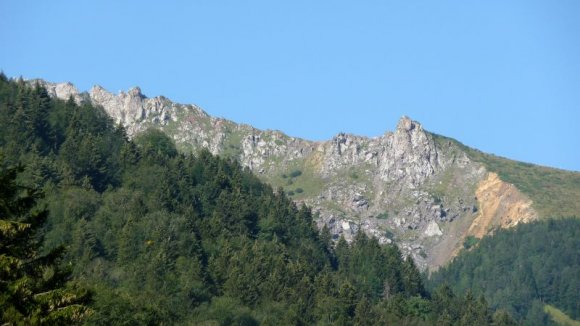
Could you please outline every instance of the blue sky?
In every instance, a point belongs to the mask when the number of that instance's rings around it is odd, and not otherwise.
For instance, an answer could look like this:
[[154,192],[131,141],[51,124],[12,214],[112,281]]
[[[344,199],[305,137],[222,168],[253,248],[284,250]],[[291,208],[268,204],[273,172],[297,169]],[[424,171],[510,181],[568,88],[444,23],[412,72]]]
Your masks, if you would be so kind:
[[115,93],[138,85],[147,96],[163,95],[181,103],[196,103],[211,114],[250,124],[263,129],[279,129],[291,135],[316,140],[329,139],[340,131],[375,137],[393,129],[401,115],[407,115],[423,124],[426,129],[451,137],[484,151],[527,162],[580,171],[580,1],[301,1],[163,1],[62,1],[0,0],[0,69],[9,77],[42,78],[52,81],[71,81],[81,90],[87,90],[96,83]]

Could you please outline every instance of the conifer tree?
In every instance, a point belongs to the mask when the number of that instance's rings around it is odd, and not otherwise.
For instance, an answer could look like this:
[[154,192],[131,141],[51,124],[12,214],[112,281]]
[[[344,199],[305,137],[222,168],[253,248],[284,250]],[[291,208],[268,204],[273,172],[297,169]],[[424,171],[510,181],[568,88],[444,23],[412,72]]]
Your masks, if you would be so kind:
[[403,263],[402,270],[403,281],[403,285],[405,289],[406,294],[409,296],[425,295],[425,291],[422,279],[419,271],[415,265],[413,260],[411,256],[407,256]]
[[0,170],[0,322],[4,325],[47,325],[74,324],[79,322],[91,312],[84,304],[90,299],[90,293],[86,290],[79,287],[66,285],[70,272],[59,267],[59,261],[63,251],[62,247],[57,248],[44,255],[40,255],[41,238],[37,235],[47,216],[47,211],[43,209],[35,209],[36,202],[40,195],[36,190],[20,186],[16,182],[17,174],[23,170],[20,166]]

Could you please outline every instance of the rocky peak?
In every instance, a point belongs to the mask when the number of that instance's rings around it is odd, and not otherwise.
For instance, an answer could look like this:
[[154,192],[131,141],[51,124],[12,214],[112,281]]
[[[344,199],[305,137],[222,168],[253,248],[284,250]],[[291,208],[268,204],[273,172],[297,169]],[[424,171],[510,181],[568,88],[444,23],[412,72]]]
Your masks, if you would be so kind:
[[77,88],[73,84],[69,82],[61,83],[52,83],[39,79],[35,79],[27,81],[31,85],[38,84],[44,87],[47,91],[50,96],[59,98],[64,100],[68,100],[72,96],[79,104],[81,100],[80,94]]
[[104,101],[105,99],[109,100],[113,98],[115,96],[99,85],[95,85],[90,89],[89,94],[91,100],[96,101]]
[[141,89],[138,87],[133,87],[128,91],[128,95],[132,97],[137,97],[142,99],[146,98],[146,96],[142,94]]
[[425,132],[420,123],[412,120],[404,115],[400,120],[394,133],[387,133],[385,139],[388,150],[383,152],[380,160],[383,164],[379,166],[383,180],[388,181],[393,181],[404,180],[412,188],[414,188],[436,172],[440,166],[438,150],[431,135]]
[[418,127],[421,128],[420,124],[412,120],[408,117],[406,116],[402,116],[399,121],[397,125],[397,131],[401,131],[406,132],[413,130],[416,126],[420,126]]
[[414,150],[418,147],[423,147],[427,146],[432,147],[433,143],[429,141],[429,137],[419,122],[411,120],[408,116],[402,116],[399,121],[397,125],[396,130],[393,135],[393,146],[405,150]]
[[[80,93],[71,83],[55,84],[42,82],[52,96],[66,99],[72,95],[77,101],[87,100],[102,107],[118,123],[123,124],[130,137],[150,127],[160,128],[173,138],[181,151],[194,152],[204,147],[214,154],[232,157],[255,172],[265,181],[294,195],[296,201],[308,204],[318,215],[317,225],[327,225],[336,239],[343,235],[349,242],[359,230],[378,238],[381,243],[396,242],[405,254],[412,255],[420,267],[434,266],[448,260],[451,249],[461,247],[461,237],[448,233],[459,225],[469,225],[478,213],[474,207],[478,205],[474,190],[487,173],[480,165],[471,162],[464,152],[450,143],[442,147],[419,123],[406,116],[401,117],[394,131],[372,138],[340,133],[328,141],[314,142],[288,136],[276,131],[262,130],[209,115],[197,106],[174,103],[163,97],[148,98],[136,87],[116,95],[96,85],[87,93]],[[502,211],[508,211],[512,215],[522,214],[506,210],[490,212],[493,221]]]
[[101,105],[110,116],[114,119],[116,123],[122,124],[126,129],[129,135],[132,136],[138,131],[146,129],[150,122],[156,124],[165,125],[167,121],[172,119],[173,103],[162,97],[150,99],[145,96],[139,87],[134,87],[126,92],[121,92],[117,95],[111,93],[99,85],[95,85],[89,92],[90,99],[94,104]]
[[122,124],[127,127],[141,120],[143,116],[142,98],[139,96],[140,91],[137,92],[133,89],[127,93],[122,92],[118,95],[114,95],[100,86],[96,85],[90,90],[89,94],[92,102],[102,106],[113,119],[118,123]]

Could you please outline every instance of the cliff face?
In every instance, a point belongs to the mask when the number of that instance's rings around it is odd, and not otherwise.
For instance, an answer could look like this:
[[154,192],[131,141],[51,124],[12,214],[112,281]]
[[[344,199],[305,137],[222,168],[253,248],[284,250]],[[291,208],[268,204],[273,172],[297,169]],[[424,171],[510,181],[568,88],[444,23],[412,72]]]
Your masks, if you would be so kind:
[[173,138],[181,151],[192,152],[205,147],[215,154],[233,157],[275,187],[281,187],[298,202],[307,203],[318,214],[317,223],[320,227],[327,226],[337,240],[342,235],[349,242],[359,230],[378,238],[381,243],[397,243],[404,253],[412,255],[420,268],[434,268],[448,261],[462,244],[462,239],[467,235],[483,236],[496,226],[507,227],[536,218],[531,202],[512,185],[503,183],[497,176],[489,173],[482,164],[473,161],[453,142],[443,140],[424,130],[421,124],[406,117],[401,118],[395,130],[378,137],[370,138],[340,133],[328,141],[314,142],[288,136],[278,131],[256,129],[250,126],[210,116],[197,106],[177,104],[163,97],[148,98],[137,88],[114,95],[96,85],[87,93],[81,93],[71,84],[56,84],[40,81],[52,96],[67,99],[72,96],[76,101],[89,101],[101,106],[118,123],[124,125],[130,137],[150,127],[160,128]]
[[532,202],[515,187],[501,180],[496,173],[489,173],[486,178],[481,181],[476,190],[476,194],[480,208],[480,213],[473,222],[468,231],[468,235],[479,238],[483,237],[492,226],[497,226],[506,228],[515,226],[520,223],[525,223],[529,222],[537,217],[537,213],[532,209]]

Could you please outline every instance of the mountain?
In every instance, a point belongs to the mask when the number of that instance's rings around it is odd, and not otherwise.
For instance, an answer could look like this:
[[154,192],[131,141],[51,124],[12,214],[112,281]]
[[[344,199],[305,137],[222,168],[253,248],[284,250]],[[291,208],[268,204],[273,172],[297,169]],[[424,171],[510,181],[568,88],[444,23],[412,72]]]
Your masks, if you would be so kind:
[[395,244],[380,245],[377,239],[359,231],[349,245],[343,237],[333,245],[328,228],[319,233],[310,208],[296,203],[282,191],[275,191],[234,159],[214,156],[205,148],[193,155],[178,152],[173,141],[159,129],[149,129],[129,139],[123,128],[115,124],[103,109],[86,101],[78,105],[73,100],[52,99],[44,88],[8,79],[0,73],[0,194],[2,279],[9,287],[0,296],[0,320],[7,324],[62,324],[68,321],[92,325],[397,325],[515,325],[515,321],[504,311],[491,309],[483,297],[477,298],[470,292],[454,294],[448,285],[427,292],[422,276],[411,258],[403,256]]
[[571,320],[578,320],[580,316],[580,281],[578,277],[580,269],[580,257],[577,252],[580,247],[580,219],[552,219],[519,225],[515,228],[500,230],[491,236],[486,236],[470,251],[460,255],[449,264],[430,275],[429,285],[433,288],[447,283],[457,294],[470,289],[476,295],[484,295],[490,306],[507,310],[510,315],[527,325],[550,325],[548,315],[544,314],[547,305],[551,306],[547,311],[554,311],[554,307],[560,310],[559,315],[566,316]]
[[480,238],[498,228],[506,228],[543,218],[580,215],[580,173],[537,166],[498,157],[472,149],[455,140],[428,132],[421,124],[406,117],[401,118],[394,131],[372,138],[340,133],[328,141],[316,142],[289,136],[279,131],[257,129],[250,126],[211,116],[195,105],[178,104],[162,96],[147,98],[138,87],[115,95],[96,85],[88,92],[79,92],[71,83],[52,83],[41,80],[31,80],[44,86],[52,96],[67,100],[71,95],[77,103],[88,101],[103,108],[118,124],[123,125],[128,135],[133,137],[152,127],[162,130],[174,140],[178,149],[184,152],[196,152],[203,148],[208,149],[212,154],[234,158],[272,186],[281,188],[296,201],[308,204],[318,215],[316,222],[320,228],[327,227],[336,241],[343,236],[350,243],[359,229],[383,243],[397,243],[403,252],[412,256],[421,269],[436,269],[449,261],[472,239]]

